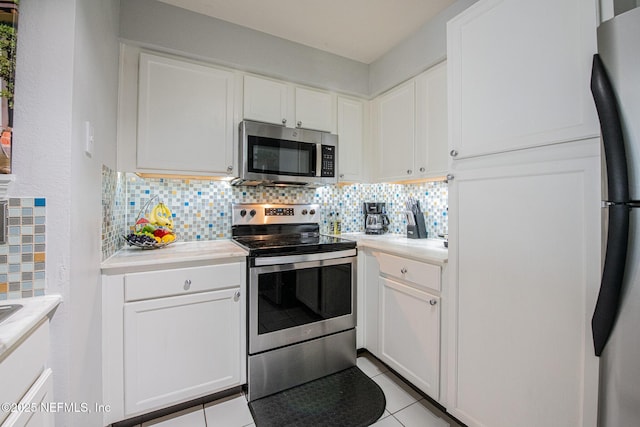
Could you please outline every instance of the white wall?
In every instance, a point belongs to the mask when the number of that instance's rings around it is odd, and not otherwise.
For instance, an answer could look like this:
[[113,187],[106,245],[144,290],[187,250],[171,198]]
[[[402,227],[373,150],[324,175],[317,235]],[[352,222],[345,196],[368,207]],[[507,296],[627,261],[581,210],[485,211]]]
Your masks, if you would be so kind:
[[476,2],[478,0],[457,0],[457,1],[424,24],[416,31],[377,60],[370,64],[369,71],[369,87],[368,92],[370,96],[374,97],[446,59],[446,22]]
[[446,22],[478,0],[458,0],[382,57],[368,65],[227,22],[153,0],[137,0],[122,2],[120,36],[122,40],[128,43],[207,61],[230,67],[307,85],[333,90],[366,98],[371,98],[414,76],[445,59],[446,55]]
[[[9,193],[13,197],[46,197],[46,263],[47,293],[57,293],[63,295],[63,303],[56,312],[52,322],[52,352],[51,363],[54,370],[54,400],[64,402],[101,402],[101,320],[99,279],[101,212],[101,168],[103,163],[115,168],[115,145],[118,47],[117,41],[119,10],[119,0],[21,0],[20,5],[16,82],[15,138],[13,168],[17,181]],[[56,417],[56,426],[79,426],[100,425],[101,413],[78,414],[58,413]],[[95,127],[96,151],[91,159],[83,154],[83,123],[89,119]]]
[[122,1],[120,36],[125,41],[142,46],[178,54],[294,82],[362,96],[366,96],[368,92],[368,65],[359,62],[286,40],[244,27],[153,0]]

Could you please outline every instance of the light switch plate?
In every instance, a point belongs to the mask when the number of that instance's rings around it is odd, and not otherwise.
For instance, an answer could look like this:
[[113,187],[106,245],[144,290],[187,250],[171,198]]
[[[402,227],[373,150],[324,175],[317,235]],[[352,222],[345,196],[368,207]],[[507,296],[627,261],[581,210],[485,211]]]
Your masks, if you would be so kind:
[[94,129],[90,121],[85,121],[85,153],[88,157],[92,157],[93,152],[94,148]]

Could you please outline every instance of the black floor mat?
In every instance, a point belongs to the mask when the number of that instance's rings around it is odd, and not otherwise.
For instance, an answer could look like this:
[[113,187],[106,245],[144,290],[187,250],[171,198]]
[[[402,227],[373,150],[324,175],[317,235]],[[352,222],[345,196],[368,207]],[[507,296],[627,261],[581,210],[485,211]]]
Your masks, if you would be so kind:
[[357,366],[342,371],[249,403],[250,409],[257,427],[309,427],[313,426],[318,427],[324,426],[331,427],[357,427],[370,425],[380,418],[384,411],[386,403],[385,397],[379,386],[367,376]]

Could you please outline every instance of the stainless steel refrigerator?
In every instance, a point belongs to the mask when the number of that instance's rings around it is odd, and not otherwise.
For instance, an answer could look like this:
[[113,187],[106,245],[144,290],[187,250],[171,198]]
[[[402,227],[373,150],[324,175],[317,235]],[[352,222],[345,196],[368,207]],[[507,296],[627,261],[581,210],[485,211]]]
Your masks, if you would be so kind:
[[640,426],[640,201],[640,100],[640,7],[636,7],[602,23],[598,29],[598,54],[594,56],[591,86],[601,125],[606,166],[606,197],[604,202],[607,233],[605,238],[606,250],[601,287],[592,322],[595,353],[601,357],[599,407],[599,427]]

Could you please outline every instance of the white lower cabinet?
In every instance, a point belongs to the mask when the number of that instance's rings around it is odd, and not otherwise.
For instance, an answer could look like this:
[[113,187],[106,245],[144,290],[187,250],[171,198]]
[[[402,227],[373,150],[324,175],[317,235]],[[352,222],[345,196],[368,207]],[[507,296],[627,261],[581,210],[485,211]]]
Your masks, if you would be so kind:
[[431,294],[391,279],[380,277],[379,281],[380,285],[380,356],[383,361],[420,389],[436,400],[439,398],[440,357],[440,298]]
[[45,320],[14,350],[0,363],[0,402],[17,406],[22,410],[9,412],[3,407],[0,411],[0,422],[2,427],[45,427],[54,426],[54,411],[47,411],[45,406],[40,406],[53,401],[53,384],[52,370],[46,367],[50,344],[49,321]]
[[52,370],[48,368],[42,373],[23,398],[19,404],[21,408],[30,408],[33,410],[14,412],[1,427],[54,427],[54,411],[50,410],[46,410],[47,404],[53,402],[53,377]]
[[442,331],[442,319],[447,313],[442,303],[447,293],[441,284],[447,267],[363,247],[358,250],[358,290],[361,303],[358,308],[358,328],[363,327],[361,339],[365,348],[414,385],[440,403],[444,405],[446,396],[446,365],[441,364],[441,359],[446,358],[446,346],[441,343],[446,340],[446,331]]
[[378,336],[379,293],[377,283],[379,272],[379,266],[375,254],[365,248],[358,248],[358,279],[357,296],[358,300],[357,313],[357,334],[358,348],[365,348],[375,356],[379,357]]
[[109,276],[103,276],[104,354],[103,373],[105,402],[112,402],[112,410],[105,414],[105,425],[244,384],[246,380],[246,351],[245,262],[233,262],[223,264]]

